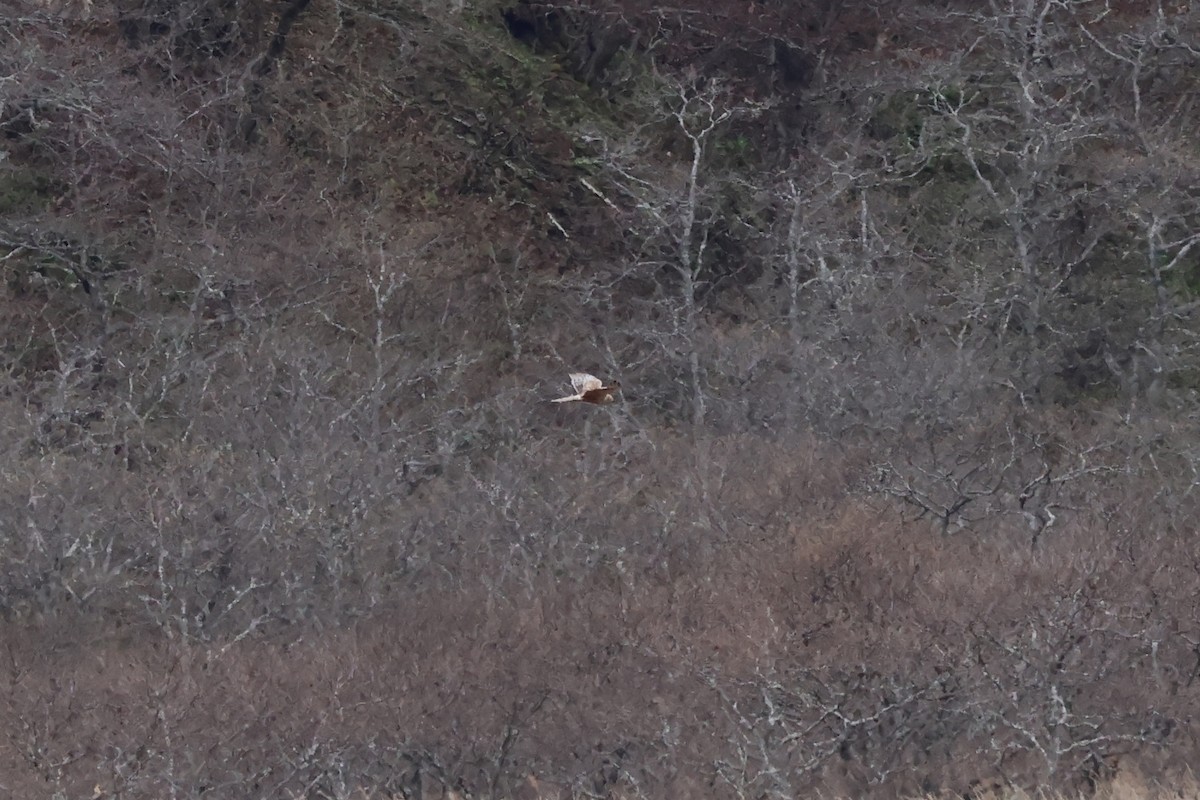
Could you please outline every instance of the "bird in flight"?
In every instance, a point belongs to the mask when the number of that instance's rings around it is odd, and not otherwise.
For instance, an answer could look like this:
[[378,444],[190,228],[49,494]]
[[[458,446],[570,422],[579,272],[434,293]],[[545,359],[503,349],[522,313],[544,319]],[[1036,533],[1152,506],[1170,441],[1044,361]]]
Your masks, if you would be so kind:
[[615,401],[615,394],[620,388],[620,384],[615,381],[606,387],[598,378],[586,373],[570,373],[571,382],[576,394],[551,400],[555,403],[561,403],[579,401],[595,404],[607,404]]

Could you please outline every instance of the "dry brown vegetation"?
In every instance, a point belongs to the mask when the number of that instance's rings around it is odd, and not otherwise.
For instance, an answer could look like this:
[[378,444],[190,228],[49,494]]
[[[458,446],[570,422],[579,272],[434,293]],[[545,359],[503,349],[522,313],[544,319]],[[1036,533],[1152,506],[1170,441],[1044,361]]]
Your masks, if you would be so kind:
[[[1193,797],[1200,701],[1200,433],[1197,295],[1200,290],[1200,12],[1173,2],[903,0],[884,15],[872,3],[560,2],[9,0],[0,16],[0,447],[0,789],[7,797],[253,798],[985,796]],[[549,405],[574,368],[622,380],[622,402],[601,409]]]

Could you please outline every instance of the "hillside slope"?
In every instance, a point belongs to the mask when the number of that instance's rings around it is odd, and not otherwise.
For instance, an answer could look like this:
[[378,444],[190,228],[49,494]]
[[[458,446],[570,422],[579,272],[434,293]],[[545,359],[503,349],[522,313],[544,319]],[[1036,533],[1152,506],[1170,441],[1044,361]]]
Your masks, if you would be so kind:
[[[957,792],[1008,785],[1082,792],[1131,765],[1169,782],[1198,757],[1200,610],[1197,294],[1200,289],[1199,13],[1186,5],[1082,1],[1035,6],[906,0],[884,19],[864,3],[521,2],[121,0],[112,4],[18,0],[4,16],[0,108],[0,368],[0,621],[7,657],[0,781],[12,796],[229,797],[442,796],[778,797]],[[601,408],[549,404],[575,369],[622,381],[621,402]]]

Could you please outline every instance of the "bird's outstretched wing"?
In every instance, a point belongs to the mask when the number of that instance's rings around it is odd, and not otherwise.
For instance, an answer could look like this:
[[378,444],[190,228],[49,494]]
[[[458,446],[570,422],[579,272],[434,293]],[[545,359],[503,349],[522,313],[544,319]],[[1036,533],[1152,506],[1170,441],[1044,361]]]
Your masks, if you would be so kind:
[[582,394],[593,390],[602,388],[603,384],[599,379],[592,375],[585,373],[570,373],[570,377],[573,387],[577,393]]

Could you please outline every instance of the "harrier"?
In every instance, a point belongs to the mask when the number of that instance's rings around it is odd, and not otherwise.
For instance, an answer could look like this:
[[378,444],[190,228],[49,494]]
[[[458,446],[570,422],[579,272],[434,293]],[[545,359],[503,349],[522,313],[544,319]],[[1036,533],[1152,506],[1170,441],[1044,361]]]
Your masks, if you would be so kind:
[[597,378],[589,374],[583,373],[570,373],[570,379],[576,394],[552,400],[552,402],[561,403],[579,401],[595,404],[606,404],[614,402],[616,393],[620,388],[620,384],[615,381],[610,385],[606,386]]

